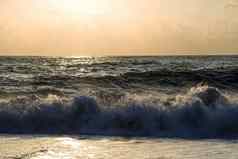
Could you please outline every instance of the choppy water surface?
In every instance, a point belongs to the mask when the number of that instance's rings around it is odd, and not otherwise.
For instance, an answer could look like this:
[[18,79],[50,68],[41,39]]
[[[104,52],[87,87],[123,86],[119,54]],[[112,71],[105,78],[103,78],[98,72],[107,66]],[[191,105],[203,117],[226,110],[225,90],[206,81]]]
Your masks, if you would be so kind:
[[199,82],[204,81],[214,86],[222,88],[237,88],[237,78],[238,56],[228,56],[224,57],[220,56],[216,57],[210,56],[212,57],[119,57],[79,58],[55,58],[33,57],[0,57],[0,80],[1,96],[10,97],[20,95],[32,95],[32,94],[44,96],[51,94],[62,96],[85,95],[103,95],[114,94],[116,93],[122,95],[128,92],[139,93],[142,91],[164,91],[166,90],[174,93],[175,87],[189,87]]
[[0,57],[0,133],[45,133],[76,134],[113,135],[180,137],[203,137],[212,138],[217,137],[228,138],[237,136],[238,128],[238,100],[237,96],[238,64],[238,56],[211,56],[207,57],[110,57],[88,58],[56,58],[34,57]]
[[[51,159],[88,158],[93,159],[100,158],[107,159],[116,158],[175,159],[198,158],[205,159],[234,158],[238,157],[237,151],[238,121],[238,56],[211,56],[209,57],[111,57],[89,58],[56,58],[34,57],[0,57],[0,133],[11,134],[59,134],[66,135],[75,134],[75,136],[58,137],[50,136],[8,136],[0,136],[0,158],[7,159],[14,158]],[[129,136],[132,138],[111,137],[113,136]],[[84,134],[91,135],[90,137],[80,136]],[[109,137],[98,137],[98,135],[106,135]]]

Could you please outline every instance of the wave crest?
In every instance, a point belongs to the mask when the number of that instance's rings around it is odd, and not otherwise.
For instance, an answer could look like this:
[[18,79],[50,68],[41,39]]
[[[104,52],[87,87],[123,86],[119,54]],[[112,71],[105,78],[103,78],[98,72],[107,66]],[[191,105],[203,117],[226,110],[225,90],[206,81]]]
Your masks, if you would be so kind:
[[0,133],[76,133],[93,134],[116,135],[144,135],[173,136],[222,136],[237,135],[238,131],[238,102],[225,95],[219,89],[212,87],[199,85],[190,89],[186,94],[168,98],[164,101],[160,101],[156,104],[143,102],[144,101],[130,102],[124,106],[112,106],[110,107],[99,105],[95,98],[87,96],[76,97],[71,100],[62,99],[55,96],[51,96],[43,100],[36,96],[20,98],[0,103]]

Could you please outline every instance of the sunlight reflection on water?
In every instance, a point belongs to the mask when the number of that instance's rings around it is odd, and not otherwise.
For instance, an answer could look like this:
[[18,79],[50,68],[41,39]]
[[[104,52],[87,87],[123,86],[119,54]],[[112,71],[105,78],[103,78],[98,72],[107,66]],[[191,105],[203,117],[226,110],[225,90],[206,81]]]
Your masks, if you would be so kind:
[[163,139],[137,138],[131,139],[112,137],[106,138],[102,137],[102,138],[99,137],[82,139],[76,138],[65,137],[63,138],[57,138],[58,143],[52,146],[48,152],[44,154],[40,154],[32,159],[47,159],[45,158],[54,159],[58,158],[67,159],[71,158],[74,159],[111,159],[115,158],[120,159],[129,159],[127,158],[135,159],[139,158],[146,159],[194,159],[192,158],[208,159],[212,158],[217,159],[223,159],[227,158],[236,159],[238,155],[237,150],[238,146],[237,141],[215,140],[194,140],[172,139]]

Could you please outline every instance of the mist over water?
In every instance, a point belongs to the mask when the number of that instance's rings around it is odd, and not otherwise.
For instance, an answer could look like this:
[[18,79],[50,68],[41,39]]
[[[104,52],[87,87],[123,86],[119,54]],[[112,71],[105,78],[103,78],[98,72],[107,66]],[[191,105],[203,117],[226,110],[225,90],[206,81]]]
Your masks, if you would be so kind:
[[237,97],[238,61],[238,57],[234,56],[213,56],[209,57],[112,57],[90,58],[55,58],[33,57],[1,57],[0,74],[0,133],[56,133],[69,134],[73,133],[78,134],[115,135],[182,137],[230,137],[237,136],[238,130],[238,101]]

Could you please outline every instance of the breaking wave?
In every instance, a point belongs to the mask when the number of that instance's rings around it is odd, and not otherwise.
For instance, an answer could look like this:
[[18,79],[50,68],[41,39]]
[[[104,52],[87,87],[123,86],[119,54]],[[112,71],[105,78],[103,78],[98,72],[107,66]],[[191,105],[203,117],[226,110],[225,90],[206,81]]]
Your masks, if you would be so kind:
[[45,99],[33,95],[30,97],[20,97],[7,101],[0,101],[0,133],[35,133],[80,134],[113,135],[123,135],[164,136],[193,137],[236,136],[238,133],[238,100],[234,97],[223,94],[221,91],[214,87],[199,85],[190,89],[187,93],[166,98],[154,104],[145,100],[132,101],[128,99],[124,104],[116,106],[110,106],[100,105],[96,98],[87,96],[76,97],[70,100],[51,95]]

